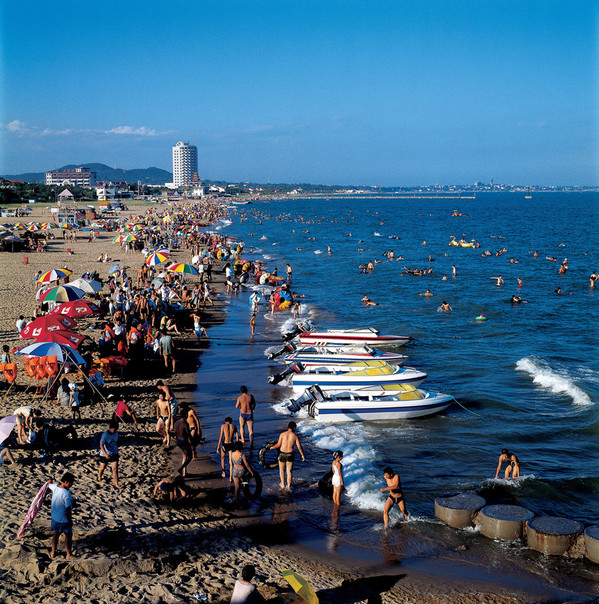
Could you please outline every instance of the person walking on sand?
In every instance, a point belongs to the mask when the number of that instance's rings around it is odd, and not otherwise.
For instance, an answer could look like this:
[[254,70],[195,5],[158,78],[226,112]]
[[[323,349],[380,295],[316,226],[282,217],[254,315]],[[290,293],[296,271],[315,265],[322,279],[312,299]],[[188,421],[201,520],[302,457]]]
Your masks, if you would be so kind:
[[333,473],[332,479],[333,493],[333,501],[336,506],[340,506],[340,499],[344,484],[343,473],[343,467],[341,462],[343,458],[343,452],[339,450],[333,453],[332,471]]
[[176,363],[174,354],[175,348],[175,344],[172,337],[171,333],[165,332],[161,337],[159,342],[159,346],[160,352],[163,357],[166,370],[171,369],[173,374],[175,373],[176,369]]
[[160,392],[156,404],[156,416],[157,422],[155,431],[163,437],[162,444],[168,447],[170,444],[169,427],[171,423],[171,416],[170,405],[166,400],[163,392]]
[[383,515],[385,529],[388,529],[389,519],[389,513],[395,504],[397,504],[404,518],[408,518],[402,490],[400,478],[398,474],[394,473],[391,467],[386,467],[384,470],[384,477],[387,483],[387,487],[380,488],[380,493],[387,491],[388,493],[388,497],[385,503]]
[[64,533],[65,537],[66,558],[73,558],[72,549],[73,526],[72,517],[72,511],[73,499],[70,491],[75,479],[73,473],[67,472],[63,475],[61,482],[57,484],[48,479],[48,488],[52,491],[51,512],[51,530],[53,534],[50,557],[54,559],[60,535]]
[[174,423],[177,416],[178,405],[178,401],[175,396],[170,386],[164,384],[163,380],[159,380],[156,384],[157,389],[164,394],[164,397],[170,406],[170,421],[167,425],[167,430],[174,430]]
[[504,448],[501,452],[499,459],[495,477],[493,478],[497,479],[503,463],[507,463],[504,476],[506,480],[510,478],[510,474],[512,478],[516,478],[520,477],[520,464],[518,459],[514,453],[510,453],[508,449]]
[[226,417],[223,424],[221,426],[216,452],[220,453],[222,473],[222,477],[226,478],[225,461],[225,457],[228,452],[229,456],[229,471],[230,481],[232,478],[230,454],[233,448],[234,440],[238,441],[239,437],[236,426],[233,425],[233,421],[231,417]]
[[[288,429],[280,435],[277,443],[270,448],[275,449],[279,449],[279,453],[278,460],[280,476],[280,481],[279,488],[291,490],[292,474],[293,466],[295,458],[294,449],[296,446],[304,462],[305,456],[299,438],[295,433],[297,426],[295,422],[291,421],[288,425]],[[285,483],[285,470],[287,477],[287,486]]]
[[181,466],[177,469],[177,473],[186,476],[186,468],[193,458],[193,453],[191,439],[191,433],[187,419],[187,410],[183,409],[180,414],[180,418],[175,423],[174,428],[176,440],[176,444],[180,449],[182,453]]
[[245,444],[245,426],[247,425],[250,448],[253,446],[253,414],[256,406],[256,402],[253,395],[248,394],[248,390],[245,385],[240,388],[241,395],[237,399],[235,407],[240,409],[239,428],[240,439],[243,444]]
[[100,461],[100,465],[98,473],[98,481],[101,482],[103,473],[108,464],[111,466],[114,485],[117,489],[121,488],[118,482],[118,462],[119,458],[118,451],[118,420],[111,420],[106,431],[102,434],[99,447],[101,456]]

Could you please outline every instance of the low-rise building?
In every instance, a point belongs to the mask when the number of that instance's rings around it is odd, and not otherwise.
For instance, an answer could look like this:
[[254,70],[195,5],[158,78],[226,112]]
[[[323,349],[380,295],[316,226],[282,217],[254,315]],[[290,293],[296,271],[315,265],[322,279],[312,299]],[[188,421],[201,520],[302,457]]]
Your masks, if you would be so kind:
[[78,168],[72,169],[49,171],[45,173],[45,185],[68,185],[82,187],[93,187],[96,183],[97,172],[86,169],[82,167],[76,167]]

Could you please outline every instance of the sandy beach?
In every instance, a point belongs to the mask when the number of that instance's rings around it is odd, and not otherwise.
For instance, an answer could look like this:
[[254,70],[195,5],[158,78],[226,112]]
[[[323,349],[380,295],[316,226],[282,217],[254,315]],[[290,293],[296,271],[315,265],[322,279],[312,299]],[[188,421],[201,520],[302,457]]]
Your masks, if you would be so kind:
[[[292,542],[285,519],[276,525],[250,509],[236,510],[222,504],[228,488],[213,457],[216,442],[201,444],[199,458],[190,465],[188,481],[195,493],[190,499],[173,505],[152,499],[152,492],[157,482],[172,472],[180,455],[172,448],[163,448],[155,428],[156,380],[161,379],[171,385],[180,402],[202,400],[202,383],[196,384],[196,372],[206,340],[199,345],[189,325],[180,336],[176,337],[179,367],[174,377],[165,371],[160,358],[145,360],[142,372],[123,378],[109,377],[105,395],[124,393],[140,420],[139,429],[124,424],[119,432],[121,490],[114,488],[106,471],[102,485],[97,482],[99,438],[112,415],[116,403],[100,403],[82,408],[82,420],[73,423],[79,437],[76,446],[42,458],[39,451],[12,449],[17,465],[0,465],[0,489],[3,495],[0,566],[4,580],[0,589],[0,602],[35,602],[228,602],[236,579],[245,563],[256,565],[258,589],[268,602],[288,602],[292,592],[279,571],[287,567],[298,572],[312,584],[321,602],[342,603],[459,602],[518,603],[544,601],[590,601],[597,595],[577,584],[573,585],[510,559],[504,569],[496,568],[478,552],[463,551],[457,542],[447,544],[446,560],[417,559],[399,555],[388,565],[359,560],[359,555],[348,556],[307,549]],[[141,253],[126,253],[111,242],[115,234],[102,232],[94,242],[52,240],[47,253],[0,253],[1,343],[13,348],[23,345],[14,326],[20,314],[30,317],[35,305],[34,273],[68,265],[76,278],[86,271],[97,270],[105,281],[111,264],[119,262],[135,269],[144,262]],[[65,560],[63,540],[54,559],[49,556],[51,539],[49,501],[21,540],[15,534],[40,487],[48,478],[57,482],[66,470],[74,473],[74,560]],[[73,424],[69,409],[34,396],[20,358],[16,357],[19,368],[18,387],[2,393],[0,412],[3,418],[25,403],[41,408],[43,417],[60,427]],[[218,293],[214,306],[202,310],[203,325],[208,329],[226,320],[226,297],[220,262],[212,284]],[[97,341],[100,334],[93,319],[81,321],[77,329]],[[183,250],[173,253],[173,260],[189,262],[189,252]],[[49,215],[38,207],[29,220],[43,220]],[[105,251],[112,259],[109,264],[95,261]],[[518,588],[518,573],[526,577],[526,587]],[[508,584],[504,577],[506,568],[516,578]],[[196,409],[202,420],[201,402]],[[407,541],[419,538],[408,533]]]

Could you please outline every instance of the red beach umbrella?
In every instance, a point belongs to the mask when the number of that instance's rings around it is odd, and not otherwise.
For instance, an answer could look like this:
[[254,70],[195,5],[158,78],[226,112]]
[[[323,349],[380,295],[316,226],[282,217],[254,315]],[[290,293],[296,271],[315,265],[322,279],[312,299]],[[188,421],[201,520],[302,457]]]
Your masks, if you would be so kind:
[[51,311],[48,316],[53,315],[57,315],[69,317],[84,317],[100,313],[101,309],[96,303],[83,300],[74,300],[76,301],[67,302],[60,304]]
[[42,333],[34,342],[53,342],[71,347],[77,349],[87,336],[77,333],[64,330],[60,330],[56,331],[47,331]]
[[53,314],[51,314],[41,317],[39,317],[27,325],[20,333],[20,338],[25,339],[38,338],[41,333],[62,330],[73,330],[77,325],[76,320],[71,317]]

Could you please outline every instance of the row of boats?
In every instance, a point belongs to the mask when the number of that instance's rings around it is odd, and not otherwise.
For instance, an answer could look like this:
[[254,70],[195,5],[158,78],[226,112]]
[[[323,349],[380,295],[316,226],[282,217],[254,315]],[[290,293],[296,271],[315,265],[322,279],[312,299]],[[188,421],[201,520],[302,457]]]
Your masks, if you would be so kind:
[[290,411],[296,413],[305,407],[313,418],[321,422],[333,422],[404,419],[427,416],[445,410],[454,401],[453,396],[437,392],[428,392],[417,388],[427,377],[426,373],[410,367],[402,367],[408,357],[395,352],[379,350],[383,347],[396,347],[406,345],[413,338],[404,336],[382,335],[373,327],[349,330],[330,330],[322,332],[311,331],[309,325],[299,324],[296,329],[284,336],[285,345],[268,353],[269,358],[282,361],[287,367],[280,373],[270,376],[269,381],[275,385],[286,380],[296,396],[288,405]]

